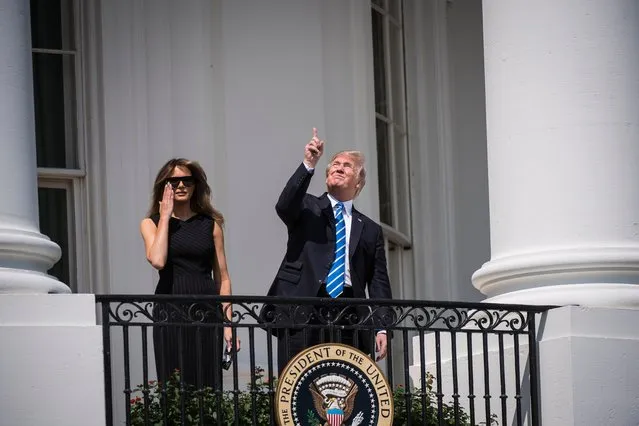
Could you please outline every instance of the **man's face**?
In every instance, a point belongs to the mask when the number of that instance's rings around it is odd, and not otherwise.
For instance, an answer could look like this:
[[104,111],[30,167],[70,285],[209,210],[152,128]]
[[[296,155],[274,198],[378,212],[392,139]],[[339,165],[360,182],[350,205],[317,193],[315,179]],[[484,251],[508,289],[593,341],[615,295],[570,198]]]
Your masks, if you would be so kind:
[[359,188],[359,177],[358,175],[355,161],[349,155],[338,155],[329,166],[326,179],[327,188],[331,194],[338,193],[342,195],[342,198],[349,199],[353,199],[355,196]]

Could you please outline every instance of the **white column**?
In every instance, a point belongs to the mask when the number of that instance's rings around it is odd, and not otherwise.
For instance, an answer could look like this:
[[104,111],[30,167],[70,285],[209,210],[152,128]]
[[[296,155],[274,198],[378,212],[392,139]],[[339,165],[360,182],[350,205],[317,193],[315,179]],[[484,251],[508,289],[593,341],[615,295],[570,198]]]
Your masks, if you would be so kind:
[[8,342],[0,346],[0,383],[12,385],[0,387],[1,424],[32,425],[105,426],[105,406],[102,328],[96,324],[95,299],[93,295],[50,295],[45,293],[70,293],[67,286],[45,273],[60,258],[60,248],[38,231],[37,183],[30,33],[29,0],[0,0],[0,294],[0,325],[0,342]]
[[493,302],[576,305],[639,308],[639,72],[639,2],[632,0],[589,1],[585,0],[508,0],[483,0],[491,241],[491,260],[473,275],[473,284]]
[[0,156],[2,160],[0,171],[0,293],[60,293],[69,292],[69,287],[45,273],[60,257],[60,248],[39,232],[38,219],[36,159],[34,117],[29,0],[0,0],[0,94]]

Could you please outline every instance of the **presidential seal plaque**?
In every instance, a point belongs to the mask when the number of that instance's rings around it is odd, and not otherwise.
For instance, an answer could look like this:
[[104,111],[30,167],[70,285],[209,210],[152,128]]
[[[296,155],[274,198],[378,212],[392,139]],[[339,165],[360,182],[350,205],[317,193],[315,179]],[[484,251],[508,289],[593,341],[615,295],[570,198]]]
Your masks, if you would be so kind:
[[279,379],[276,394],[276,416],[279,426],[391,426],[393,421],[393,399],[391,390],[383,374],[374,361],[362,352],[350,346],[340,344],[331,343],[316,345],[301,352],[288,363]]

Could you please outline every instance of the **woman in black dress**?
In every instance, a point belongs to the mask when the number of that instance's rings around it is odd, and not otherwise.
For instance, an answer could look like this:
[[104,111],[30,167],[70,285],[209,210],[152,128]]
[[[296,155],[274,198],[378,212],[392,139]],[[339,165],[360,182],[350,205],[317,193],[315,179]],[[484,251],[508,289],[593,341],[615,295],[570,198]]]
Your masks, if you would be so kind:
[[[160,272],[155,294],[194,295],[231,295],[231,284],[226,263],[222,225],[224,221],[222,214],[212,207],[211,191],[202,168],[197,162],[179,158],[168,161],[158,172],[153,188],[152,201],[148,217],[141,221],[141,231],[144,241],[147,260]],[[224,314],[230,321],[233,307],[226,303],[221,307],[215,307],[208,304],[158,304],[153,308],[156,325],[153,330],[154,348],[158,380],[164,383],[176,369],[180,370],[182,379],[188,384],[200,387],[218,387],[221,381],[222,339],[230,349],[233,343],[231,327],[220,327]],[[235,343],[235,350],[239,350],[240,343],[238,338]]]

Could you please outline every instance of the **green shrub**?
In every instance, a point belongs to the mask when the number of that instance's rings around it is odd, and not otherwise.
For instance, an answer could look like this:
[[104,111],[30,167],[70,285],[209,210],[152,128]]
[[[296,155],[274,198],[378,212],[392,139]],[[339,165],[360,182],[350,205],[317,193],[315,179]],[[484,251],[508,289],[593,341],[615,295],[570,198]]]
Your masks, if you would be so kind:
[[[427,425],[452,425],[471,426],[470,417],[461,406],[457,406],[457,412],[456,414],[454,403],[442,403],[442,424],[438,419],[438,414],[437,396],[433,389],[433,384],[435,380],[431,373],[427,373],[425,393],[420,389],[413,389],[410,395],[408,395],[405,388],[400,385],[396,387],[393,393],[394,407],[394,412],[393,425],[407,425],[409,416],[412,425],[423,425],[422,417],[425,411]],[[497,416],[492,414],[490,425],[497,425]],[[481,422],[477,425],[485,425],[487,422]]]
[[[144,389],[142,385],[134,390],[132,394],[130,416],[132,426],[144,426],[147,411],[149,424],[155,426],[180,425],[183,411],[186,425],[200,425],[200,415],[203,415],[205,425],[218,425],[218,411],[222,417],[222,425],[234,425],[236,398],[237,402],[238,425],[269,425],[272,407],[269,395],[269,384],[264,375],[264,369],[257,367],[255,373],[255,387],[248,384],[246,390],[235,394],[231,390],[217,393],[210,387],[198,390],[188,384],[181,390],[179,371],[175,371],[164,386],[165,398],[161,384],[156,381],[150,381],[147,385],[148,404],[145,409]],[[394,425],[407,425],[410,412],[411,424],[422,425],[422,403],[426,401],[426,424],[431,425],[439,425],[437,399],[433,389],[434,378],[428,374],[425,394],[415,388],[409,396],[403,386],[396,386],[394,393]],[[443,425],[458,425],[470,426],[470,418],[462,408],[458,407],[457,415],[459,423],[455,423],[455,406],[451,403],[442,403]],[[491,425],[498,424],[493,416]],[[169,422],[164,423],[165,411]],[[276,389],[277,384],[273,383],[271,388]],[[255,406],[255,420],[252,414]],[[316,424],[321,424],[318,418]]]
[[[164,386],[156,381],[150,381],[147,386],[148,400],[148,423],[153,426],[166,425],[180,425],[183,411],[186,425],[200,425],[200,416],[203,416],[205,425],[218,425],[218,411],[222,417],[222,425],[233,425],[235,416],[235,398],[237,398],[237,406],[239,413],[239,424],[244,425],[253,425],[253,400],[255,401],[256,425],[269,424],[270,410],[270,399],[268,393],[268,383],[265,379],[263,369],[257,368],[255,372],[256,382],[252,392],[249,384],[245,392],[239,392],[236,397],[232,391],[217,392],[211,387],[197,389],[193,386],[185,384],[182,390],[180,382],[180,374],[178,370],[173,373]],[[146,412],[144,394],[145,389],[141,385],[132,392],[130,416],[130,425],[135,426],[145,425]],[[169,423],[165,423],[165,411]]]

